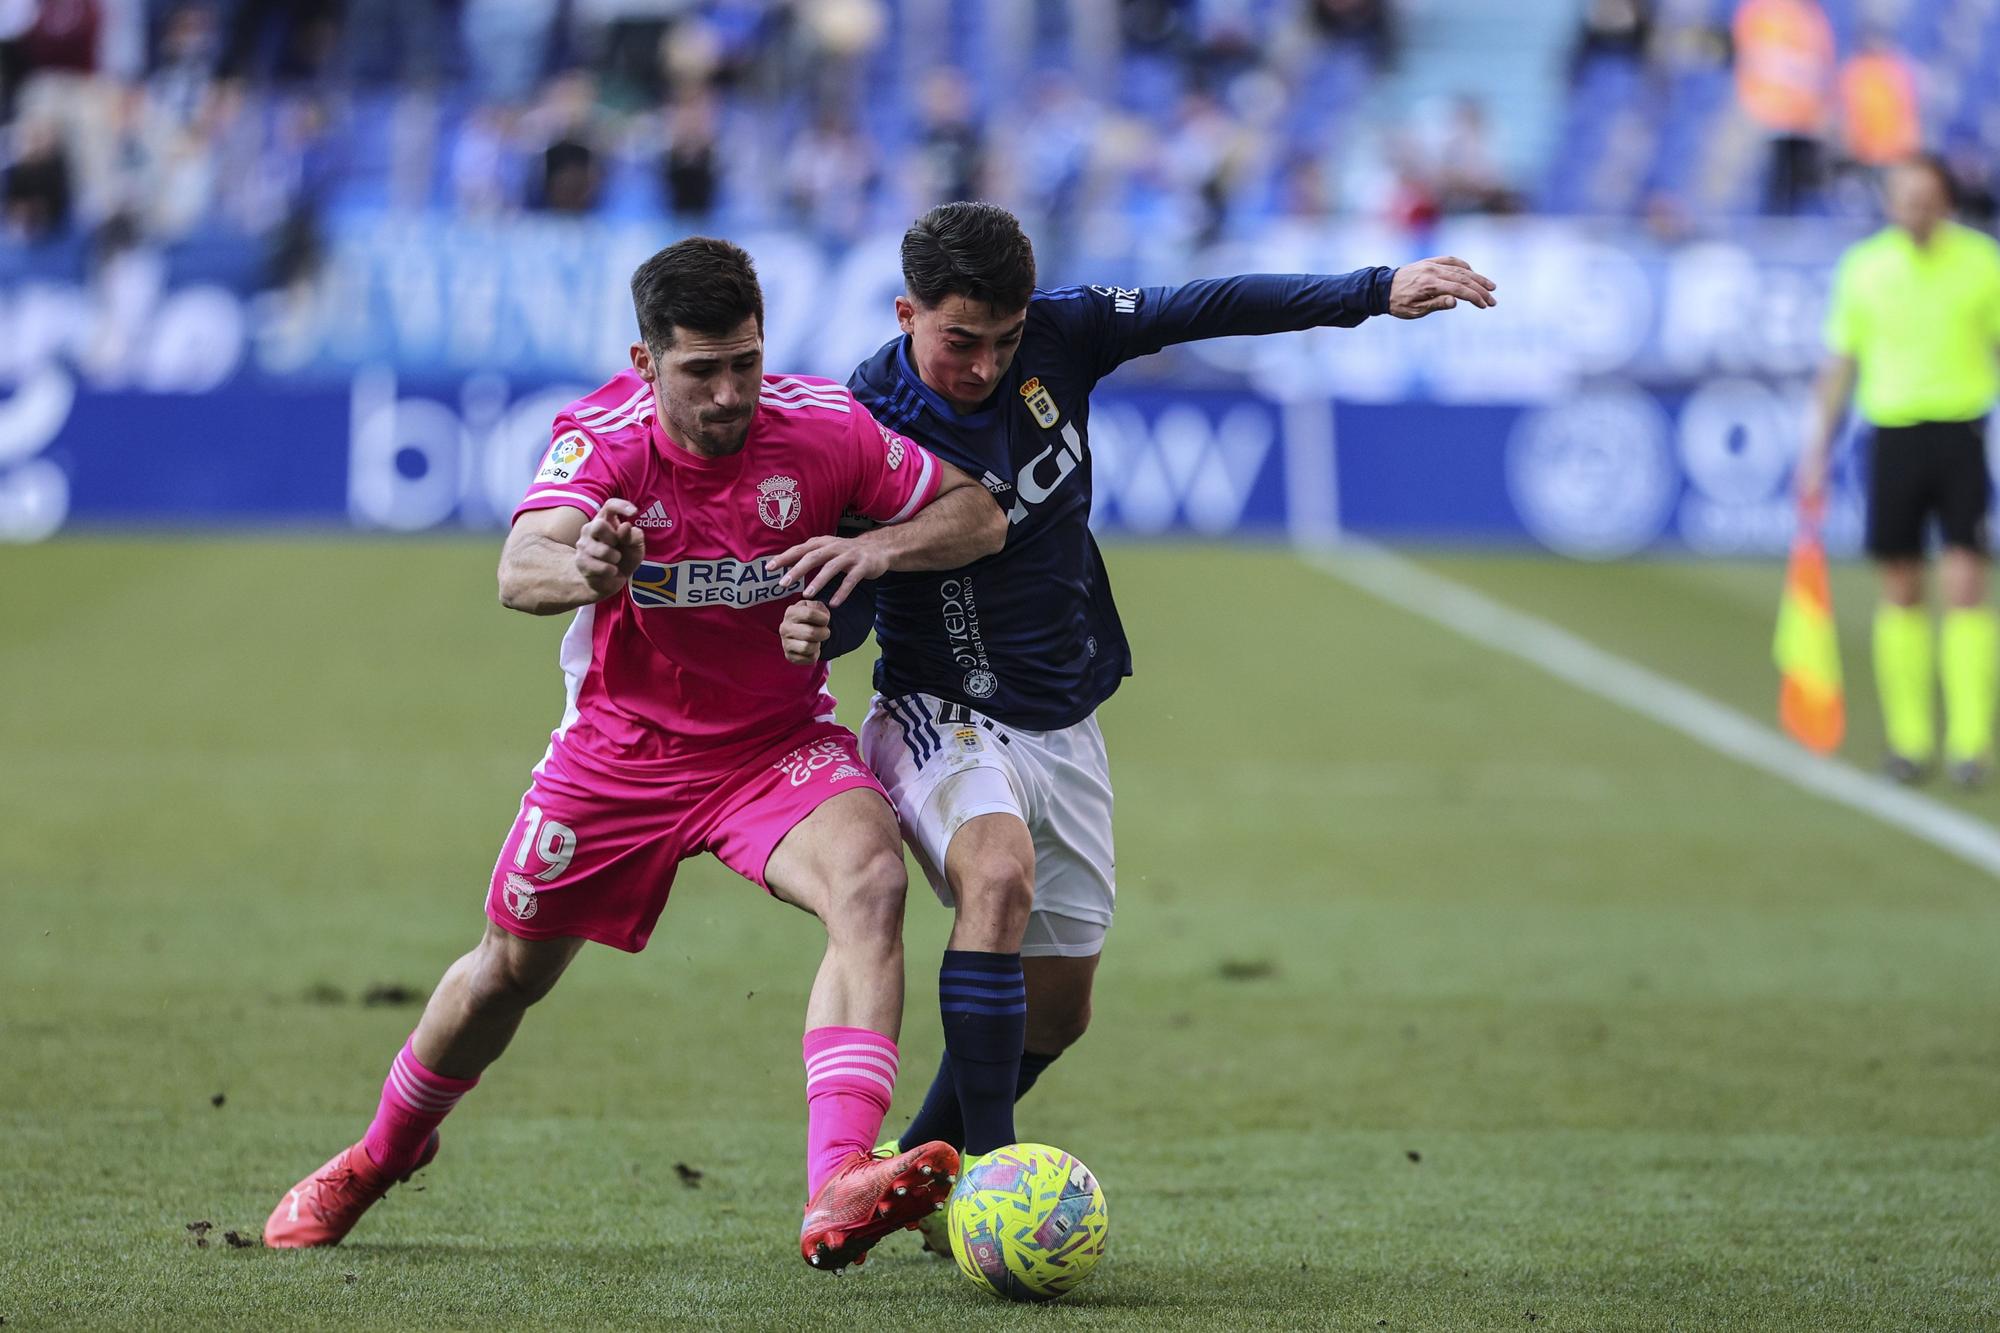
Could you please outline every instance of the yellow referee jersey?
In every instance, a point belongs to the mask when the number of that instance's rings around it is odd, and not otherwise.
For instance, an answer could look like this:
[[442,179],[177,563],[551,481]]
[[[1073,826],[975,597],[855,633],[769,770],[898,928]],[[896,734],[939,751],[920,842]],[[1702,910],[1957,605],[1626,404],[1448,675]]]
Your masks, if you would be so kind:
[[1865,419],[1877,426],[1906,426],[1924,422],[1966,421],[1986,415],[2000,395],[2000,245],[1983,233],[1948,221],[1939,225],[1928,246],[1919,247],[1907,231],[1891,226],[1849,247],[1838,265],[1824,332],[1827,348],[1858,362],[1857,407]]

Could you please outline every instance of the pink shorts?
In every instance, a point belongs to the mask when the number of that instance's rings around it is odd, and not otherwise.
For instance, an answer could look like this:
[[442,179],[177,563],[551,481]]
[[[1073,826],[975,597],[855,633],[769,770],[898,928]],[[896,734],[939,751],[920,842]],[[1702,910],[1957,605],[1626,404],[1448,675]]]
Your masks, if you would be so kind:
[[859,759],[856,737],[837,723],[817,723],[740,766],[707,773],[677,770],[670,779],[651,780],[607,772],[556,746],[538,770],[496,864],[486,899],[486,915],[500,927],[522,938],[581,937],[635,953],[644,947],[665,905],[679,862],[706,850],[766,891],[765,870],[771,854],[790,830],[830,797],[861,788],[887,796],[873,772]]

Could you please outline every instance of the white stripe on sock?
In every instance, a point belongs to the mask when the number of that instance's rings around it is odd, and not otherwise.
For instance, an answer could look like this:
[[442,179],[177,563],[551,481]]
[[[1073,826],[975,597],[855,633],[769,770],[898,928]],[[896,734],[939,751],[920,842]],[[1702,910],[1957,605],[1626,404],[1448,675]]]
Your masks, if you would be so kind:
[[892,1079],[869,1067],[856,1065],[838,1067],[807,1077],[807,1091],[809,1097],[821,1086],[837,1078],[859,1078],[879,1084],[887,1094],[893,1095],[894,1084]]
[[877,1044],[856,1042],[820,1049],[806,1058],[806,1065],[810,1067],[830,1057],[847,1053],[867,1053],[886,1060],[893,1066],[898,1063],[897,1049],[889,1043]]
[[450,1110],[456,1099],[435,1100],[420,1092],[412,1089],[404,1078],[392,1072],[390,1079],[390,1085],[397,1098],[409,1109],[426,1114],[442,1114]]
[[812,1066],[807,1071],[807,1081],[809,1085],[818,1079],[844,1072],[865,1069],[885,1077],[893,1083],[900,1074],[896,1066],[880,1061],[857,1056]]
[[828,1065],[853,1060],[863,1060],[873,1062],[893,1078],[899,1071],[899,1063],[894,1053],[876,1048],[856,1045],[832,1049],[818,1054],[806,1061],[806,1068],[809,1075]]
[[393,1063],[389,1072],[390,1079],[400,1096],[415,1109],[428,1112],[449,1111],[462,1094],[437,1088],[423,1081],[405,1066],[400,1058]]

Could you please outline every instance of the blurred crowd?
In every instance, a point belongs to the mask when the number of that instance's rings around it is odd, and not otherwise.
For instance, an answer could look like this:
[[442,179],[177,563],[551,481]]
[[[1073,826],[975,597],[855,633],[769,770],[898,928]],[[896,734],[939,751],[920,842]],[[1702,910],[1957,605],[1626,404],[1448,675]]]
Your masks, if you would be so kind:
[[[1926,148],[1926,93],[1950,83],[1951,70],[1927,68],[1884,27],[1865,24],[1844,51],[1819,0],[1743,0],[1732,23],[1737,95],[1744,112],[1770,136],[1770,159],[1764,195],[1766,212],[1793,213],[1812,208],[1845,176],[1892,163]],[[1993,216],[1994,161],[1987,149],[1992,121],[1982,115],[1967,122],[1943,143],[1964,203],[1989,226]],[[1976,6],[1990,15],[1991,4]]]
[[[84,236],[100,249],[219,232],[263,238],[275,283],[311,271],[332,209],[427,210],[474,218],[521,212],[659,219],[729,230],[781,224],[837,241],[901,222],[932,201],[976,195],[1013,206],[1055,247],[1081,223],[1196,243],[1286,217],[1371,216],[1418,228],[1445,214],[1553,207],[1540,180],[1510,179],[1494,140],[1492,107],[1475,95],[1447,100],[1439,116],[1385,125],[1370,99],[1396,72],[1410,16],[1389,0],[484,0],[0,0],[0,205],[11,244]],[[1742,122],[1769,156],[1760,207],[1778,213],[1815,209],[1851,164],[1887,160],[1927,137],[1919,63],[1878,31],[1841,51],[1816,0],[1581,0],[1572,74],[1581,90],[1608,68],[1625,68],[1663,97],[1689,68],[1734,72]],[[1642,181],[1610,206],[1642,213],[1684,185]],[[1977,134],[1957,148],[1970,180],[1992,178]],[[1615,141],[1589,158],[1617,165]]]
[[[1619,123],[1625,140],[1649,140],[1685,161],[1640,162],[1610,201],[1670,226],[1702,212],[1871,216],[1876,210],[1876,169],[1922,150],[1939,155],[1955,178],[1962,212],[1991,228],[2000,169],[2000,6],[1991,0],[1669,0],[1586,0],[1570,73],[1580,109]],[[1689,115],[1701,119],[1701,133],[1675,140],[1669,127]],[[1721,105],[1711,106],[1702,95],[1710,87],[1722,89]],[[1621,71],[1636,78],[1629,86],[1616,81]]]
[[[1384,0],[1297,0],[1241,22],[1185,0],[1083,0],[987,5],[976,19],[942,0],[33,0],[0,0],[0,126],[6,232],[19,243],[64,233],[173,239],[207,226],[281,238],[278,262],[302,262],[324,210],[347,203],[481,215],[516,212],[669,216],[689,224],[787,222],[839,239],[938,199],[979,194],[1058,220],[1111,196],[1133,224],[1215,232],[1248,186],[1275,191],[1275,207],[1326,208],[1311,154],[1287,156],[1318,124],[1282,125],[1314,71],[1339,61],[1357,88],[1390,51]],[[1051,31],[1060,35],[1061,62],[1039,59]],[[1119,69],[1122,96],[1091,70]]]

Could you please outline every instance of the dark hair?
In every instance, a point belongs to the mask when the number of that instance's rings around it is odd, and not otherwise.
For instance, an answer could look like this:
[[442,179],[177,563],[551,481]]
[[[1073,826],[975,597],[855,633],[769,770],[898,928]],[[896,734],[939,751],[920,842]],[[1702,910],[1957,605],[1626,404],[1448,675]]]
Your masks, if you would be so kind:
[[640,335],[648,347],[656,350],[671,347],[679,327],[714,336],[731,332],[753,315],[761,332],[764,321],[763,294],[750,256],[741,248],[723,239],[692,236],[657,252],[636,269],[630,282]]
[[1933,152],[1920,150],[1898,160],[1891,165],[1896,168],[1907,168],[1928,171],[1943,190],[1948,207],[1956,209],[1959,203],[1959,186],[1954,173],[1942,155]]
[[995,205],[978,202],[954,202],[936,206],[917,219],[904,236],[901,249],[903,274],[909,295],[927,308],[954,294],[985,303],[998,312],[1010,313],[1026,308],[1036,280],[1033,248],[1015,215]]

